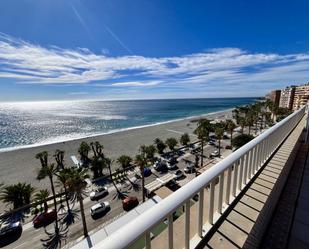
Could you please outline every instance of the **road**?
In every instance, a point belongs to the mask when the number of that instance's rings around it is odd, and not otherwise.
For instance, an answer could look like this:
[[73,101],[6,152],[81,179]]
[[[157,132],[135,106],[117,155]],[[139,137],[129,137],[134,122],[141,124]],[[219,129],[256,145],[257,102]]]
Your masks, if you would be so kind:
[[[85,198],[84,203],[87,225],[89,233],[93,233],[119,217],[125,213],[122,207],[122,202],[117,197],[115,189],[113,187],[109,189],[109,194],[99,201],[108,201],[111,207],[110,211],[105,216],[95,220],[93,220],[90,214],[90,207],[97,202],[89,200],[89,197]],[[49,239],[46,231],[52,234],[54,230],[54,225],[51,224],[44,228],[34,229],[31,222],[24,225],[22,234],[17,240],[5,246],[5,248],[11,249],[36,248],[42,248],[43,244],[42,239]],[[73,208],[73,209],[77,216],[75,222],[68,227],[68,231],[64,237],[66,241],[63,241],[63,245],[82,237],[83,233],[82,224],[80,219],[79,206],[77,202]],[[141,201],[141,191],[137,192],[134,191],[130,183],[126,183],[121,185],[120,189],[127,195],[132,195],[137,197]],[[185,155],[179,158],[178,168],[182,170],[186,167],[188,161],[195,162],[195,155],[187,153]],[[149,177],[145,178],[145,185],[164,175],[152,169],[152,173]],[[209,157],[210,153],[218,149],[213,146],[207,145],[204,148],[204,153],[205,157]],[[194,177],[195,174],[185,174],[185,178],[179,181],[179,185],[182,186]],[[230,142],[227,140],[223,140],[221,144],[223,148]],[[204,159],[205,163],[210,159]],[[59,218],[64,217],[60,213]],[[173,173],[175,170],[169,172]]]

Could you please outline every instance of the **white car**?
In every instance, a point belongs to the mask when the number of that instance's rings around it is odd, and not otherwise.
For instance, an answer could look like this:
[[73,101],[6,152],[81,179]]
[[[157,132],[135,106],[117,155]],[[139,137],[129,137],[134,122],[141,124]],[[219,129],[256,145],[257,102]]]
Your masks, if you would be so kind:
[[216,157],[219,156],[219,152],[220,151],[216,150],[210,154],[212,157]]
[[190,164],[184,168],[184,172],[187,173],[191,173],[195,172],[195,168],[194,164]]
[[110,210],[110,206],[109,202],[100,202],[102,203],[98,203],[92,206],[91,209],[90,208],[92,218],[96,218],[96,217],[104,214],[108,211]]
[[101,187],[95,190],[90,193],[90,200],[94,201],[97,200],[101,199],[102,198],[107,195],[108,195],[108,191],[107,187]]

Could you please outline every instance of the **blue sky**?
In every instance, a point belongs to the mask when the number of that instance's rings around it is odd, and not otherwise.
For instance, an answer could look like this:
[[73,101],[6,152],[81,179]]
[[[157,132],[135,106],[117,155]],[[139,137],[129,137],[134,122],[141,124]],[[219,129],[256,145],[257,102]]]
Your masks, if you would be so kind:
[[291,84],[301,84],[309,81],[309,2],[305,0],[285,1],[245,1],[224,1],[140,0],[0,0],[0,101],[71,99],[114,99],[159,98],[224,97],[261,96],[271,89],[284,87]]

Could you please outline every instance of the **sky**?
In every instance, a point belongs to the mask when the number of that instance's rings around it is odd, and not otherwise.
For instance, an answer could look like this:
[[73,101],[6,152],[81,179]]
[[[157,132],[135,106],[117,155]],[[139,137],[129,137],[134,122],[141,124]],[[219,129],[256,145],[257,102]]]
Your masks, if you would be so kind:
[[97,100],[114,99],[197,98],[230,97],[251,97],[262,96],[271,89],[279,89],[289,85],[309,82],[309,1],[305,0],[282,1],[212,0],[55,0],[0,0],[0,101],[13,101],[91,99]]

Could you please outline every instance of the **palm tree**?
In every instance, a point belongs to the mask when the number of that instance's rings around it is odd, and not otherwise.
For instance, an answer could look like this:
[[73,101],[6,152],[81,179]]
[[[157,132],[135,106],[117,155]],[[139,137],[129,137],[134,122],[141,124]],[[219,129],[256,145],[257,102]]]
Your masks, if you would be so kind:
[[104,158],[104,156],[103,152],[104,146],[99,143],[101,142],[96,141],[95,142],[91,142],[90,145],[92,150],[94,154],[94,157],[103,158]]
[[[57,207],[56,194],[53,179],[53,177],[58,174],[56,173],[58,172],[57,167],[53,164],[52,164],[45,166],[45,164],[44,163],[38,172],[37,176],[37,180],[41,180],[46,178],[47,177],[49,179],[53,197],[54,207],[54,208],[57,213]],[[59,231],[58,220],[57,218],[55,221],[55,234],[58,234]]]
[[121,167],[125,170],[129,168],[131,164],[132,160],[133,159],[129,156],[125,155],[121,155],[117,160],[117,163],[121,165]]
[[47,212],[48,209],[47,200],[50,194],[48,190],[46,189],[42,189],[44,190],[38,190],[40,191],[36,193],[34,197],[36,202],[40,203],[41,209],[42,211],[42,205],[43,203],[44,211],[45,212]]
[[176,138],[170,137],[172,138],[167,138],[165,142],[169,149],[173,152],[174,152],[175,147],[177,144],[178,143]]
[[250,136],[251,131],[251,127],[254,125],[254,121],[253,114],[250,113],[247,117],[245,121],[246,125],[247,127],[248,125],[248,133]]
[[90,160],[88,155],[90,150],[91,150],[90,146],[88,145],[89,144],[83,141],[80,145],[78,151],[79,155],[80,153],[80,157],[82,164],[82,165],[87,167],[89,164]]
[[61,171],[57,174],[58,180],[61,185],[61,187],[63,187],[65,195],[65,199],[67,207],[67,211],[69,214],[71,210],[69,202],[68,189],[67,191],[66,183],[68,176],[68,172],[70,172],[70,169],[66,168],[65,169]]
[[65,184],[67,188],[70,193],[75,194],[77,201],[79,202],[81,215],[82,219],[83,229],[84,236],[87,237],[88,235],[88,231],[86,222],[84,206],[83,199],[84,192],[87,185],[86,181],[85,180],[89,177],[86,169],[76,168],[70,168],[67,172],[67,179]]
[[3,186],[0,193],[0,198],[4,203],[13,204],[13,209],[21,208],[22,207],[31,203],[31,196],[33,193],[35,189],[30,185],[32,184],[20,183],[16,183],[18,184],[6,185],[8,186]]
[[190,142],[190,138],[188,134],[189,133],[185,133],[181,136],[180,141],[180,142],[183,146],[187,146]]
[[93,179],[95,179],[103,176],[103,169],[106,168],[104,162],[104,158],[98,157],[94,157],[92,160],[90,169],[92,170],[93,174]]
[[156,150],[155,146],[154,145],[144,146],[146,145],[142,146],[141,150],[140,150],[142,154],[146,157],[146,159],[152,162],[154,161],[154,157]]
[[145,184],[144,169],[147,164],[147,160],[144,155],[140,154],[138,155],[136,155],[135,160],[135,164],[139,167],[142,178],[142,194],[143,202],[145,202]]
[[204,143],[208,141],[209,139],[209,134],[212,129],[212,127],[210,121],[206,119],[202,119],[198,121],[197,127],[194,131],[194,134],[196,134],[201,143],[201,167],[203,167],[204,149]]
[[163,154],[165,149],[166,149],[166,145],[163,141],[158,138],[157,137],[154,141],[155,144],[158,152],[159,154]]
[[230,140],[232,144],[232,142],[234,129],[237,127],[235,123],[234,124],[233,120],[229,119],[225,121],[226,125],[226,129],[230,132]]
[[224,132],[224,129],[221,127],[216,127],[215,130],[215,134],[218,141],[218,143],[219,149],[218,147],[219,156],[220,158],[221,153],[220,155],[221,149],[221,140],[223,136]]
[[44,167],[48,165],[48,153],[47,151],[43,151],[41,152],[36,154],[35,158],[40,160],[41,166]]
[[245,133],[244,132],[244,128],[246,125],[246,119],[244,117],[240,117],[239,120],[239,124],[241,127],[241,134]]
[[64,169],[64,154],[65,152],[61,150],[57,149],[54,154],[55,162],[56,160],[58,170],[60,170]]
[[112,162],[112,160],[108,158],[104,158],[103,162],[104,162],[106,168],[108,168],[109,172],[110,179],[113,185],[116,190],[118,198],[120,199],[124,199],[125,197],[125,195],[121,192],[117,186],[117,185],[114,180],[113,177],[112,169],[111,168],[113,160]]

